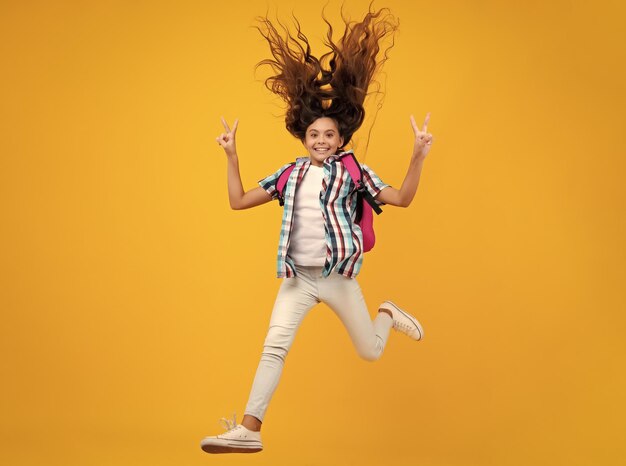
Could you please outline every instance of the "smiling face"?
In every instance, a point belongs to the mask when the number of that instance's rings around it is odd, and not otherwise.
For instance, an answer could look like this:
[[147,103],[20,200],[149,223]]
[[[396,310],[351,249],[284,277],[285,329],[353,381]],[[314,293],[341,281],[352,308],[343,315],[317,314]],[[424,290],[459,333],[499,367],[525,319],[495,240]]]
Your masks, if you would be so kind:
[[324,161],[328,156],[336,154],[337,150],[343,143],[343,137],[340,136],[337,124],[333,119],[326,117],[321,117],[316,120],[307,128],[305,138],[303,143],[309,152],[310,159],[312,164],[321,167]]

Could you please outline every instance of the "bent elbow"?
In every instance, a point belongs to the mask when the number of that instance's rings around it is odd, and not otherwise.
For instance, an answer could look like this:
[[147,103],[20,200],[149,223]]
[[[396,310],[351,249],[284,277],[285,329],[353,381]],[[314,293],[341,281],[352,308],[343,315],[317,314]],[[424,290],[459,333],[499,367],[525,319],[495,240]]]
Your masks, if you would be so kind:
[[411,204],[414,199],[413,195],[412,197],[411,197],[407,199],[402,199],[401,204],[400,206],[404,208],[408,208]]
[[397,205],[402,208],[406,208],[411,204],[411,200],[404,199],[400,199]]

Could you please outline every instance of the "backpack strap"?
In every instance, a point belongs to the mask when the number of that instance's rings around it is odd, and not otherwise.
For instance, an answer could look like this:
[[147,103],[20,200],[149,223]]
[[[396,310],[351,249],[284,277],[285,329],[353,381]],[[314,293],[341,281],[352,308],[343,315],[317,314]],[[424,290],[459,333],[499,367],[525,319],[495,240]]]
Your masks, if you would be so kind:
[[278,198],[280,206],[284,206],[284,190],[289,177],[295,166],[295,162],[292,162],[289,166],[284,169],[277,178],[275,187],[278,194]]
[[362,168],[351,151],[341,156],[339,159],[344,165],[348,171],[353,181],[357,187],[357,190],[364,198],[376,213],[378,215],[383,211],[374,198],[365,187],[362,181]]

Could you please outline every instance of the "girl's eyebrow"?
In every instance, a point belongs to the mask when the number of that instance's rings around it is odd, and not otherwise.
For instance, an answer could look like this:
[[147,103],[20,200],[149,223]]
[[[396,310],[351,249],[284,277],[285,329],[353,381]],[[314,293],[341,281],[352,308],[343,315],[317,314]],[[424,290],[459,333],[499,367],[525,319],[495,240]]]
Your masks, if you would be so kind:
[[[309,134],[317,133],[319,131],[315,129],[310,129],[308,133]],[[330,130],[326,130],[325,133],[330,133],[335,134],[335,130],[333,129],[328,129]]]

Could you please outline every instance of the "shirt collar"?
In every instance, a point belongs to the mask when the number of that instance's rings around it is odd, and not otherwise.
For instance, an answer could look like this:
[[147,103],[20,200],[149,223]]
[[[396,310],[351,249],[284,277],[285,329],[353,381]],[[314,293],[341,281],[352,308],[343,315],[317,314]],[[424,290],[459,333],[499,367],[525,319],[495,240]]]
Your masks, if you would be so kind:
[[[349,149],[351,150],[344,151],[339,154],[332,155],[326,158],[324,162],[325,163],[330,163],[335,160],[337,159],[344,154],[349,153],[353,153],[353,149]],[[301,157],[297,157],[296,160],[296,165],[300,166],[304,164],[310,163],[310,157],[308,156],[303,156]]]

